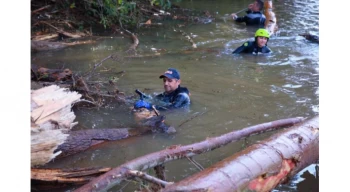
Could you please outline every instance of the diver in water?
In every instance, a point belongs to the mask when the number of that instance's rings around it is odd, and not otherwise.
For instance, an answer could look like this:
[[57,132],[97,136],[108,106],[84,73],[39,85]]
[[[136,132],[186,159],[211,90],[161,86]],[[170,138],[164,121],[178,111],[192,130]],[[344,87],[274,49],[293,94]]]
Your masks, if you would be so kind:
[[[162,75],[158,78],[163,79],[164,91],[164,92],[156,96],[155,99],[159,101],[162,105],[154,105],[155,108],[159,110],[163,110],[181,108],[188,107],[190,104],[190,95],[189,90],[185,87],[181,87],[180,85],[181,81],[179,72],[175,69],[174,68],[170,68],[162,74]],[[152,104],[144,100],[139,100],[134,104],[134,108],[141,108],[143,107],[148,109],[152,109]]]
[[239,23],[244,22],[247,26],[251,26],[264,27],[264,25],[266,18],[264,14],[262,14],[262,12],[264,4],[261,0],[256,0],[252,5],[251,3],[248,7],[248,10],[245,12],[247,13],[246,15],[242,17],[238,17],[235,13],[232,13],[231,15],[233,19],[234,20]]
[[269,33],[266,29],[260,28],[262,29],[258,29],[255,34],[255,41],[248,41],[246,42],[242,45],[232,52],[233,54],[246,53],[258,54],[259,53],[269,53],[272,51],[267,47],[267,43],[270,37]]

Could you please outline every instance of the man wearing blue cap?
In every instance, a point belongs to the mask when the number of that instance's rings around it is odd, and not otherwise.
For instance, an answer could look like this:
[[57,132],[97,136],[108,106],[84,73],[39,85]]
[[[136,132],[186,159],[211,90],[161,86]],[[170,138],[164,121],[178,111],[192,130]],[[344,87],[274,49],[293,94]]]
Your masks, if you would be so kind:
[[[170,68],[158,77],[163,80],[164,89],[165,91],[164,92],[156,96],[156,99],[162,102],[162,105],[156,105],[155,107],[160,110],[165,109],[169,109],[180,108],[184,107],[189,106],[190,102],[190,95],[189,90],[185,87],[181,87],[180,85],[181,81],[179,72],[175,69],[174,68]],[[137,108],[142,108],[140,107],[148,108],[152,108],[151,104],[144,101],[142,102],[137,102],[134,107]]]
[[180,85],[181,81],[179,72],[175,69],[174,68],[170,68],[162,74],[159,78],[163,79],[164,90],[165,90],[163,93],[156,96],[157,99],[166,103],[167,103],[166,108],[179,108],[187,106],[190,104],[190,96],[189,90],[185,87],[181,87]]

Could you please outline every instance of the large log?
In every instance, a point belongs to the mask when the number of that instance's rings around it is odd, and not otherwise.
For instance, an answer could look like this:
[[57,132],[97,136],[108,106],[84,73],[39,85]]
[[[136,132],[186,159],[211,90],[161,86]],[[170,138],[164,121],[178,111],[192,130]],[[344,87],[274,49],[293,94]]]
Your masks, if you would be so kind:
[[318,160],[319,156],[319,117],[317,116],[301,124],[295,126],[256,144],[251,146],[240,152],[223,160],[216,164],[202,171],[174,184],[166,186],[161,192],[180,191],[216,191],[221,192],[244,191],[248,188],[248,191],[271,191],[278,184],[284,181],[287,177],[295,174],[304,168]]
[[161,165],[165,163],[176,159],[187,158],[206,152],[210,151],[230,143],[251,135],[263,132],[269,130],[274,130],[278,128],[289,126],[293,125],[302,121],[302,118],[289,118],[261,124],[253,126],[240,130],[231,132],[217,137],[211,138],[207,138],[206,140],[196,143],[184,146],[176,145],[160,151],[145,155],[130,161],[117,167],[106,173],[98,177],[81,187],[76,190],[76,192],[99,191],[104,191],[110,188],[119,183],[124,179],[128,178],[128,172],[131,170],[141,170],[141,171]]
[[138,136],[144,134],[149,133],[156,130],[163,130],[163,127],[170,127],[164,123],[165,116],[154,116],[143,120],[140,128],[102,128],[82,130],[74,131],[70,131],[67,139],[60,145],[57,148],[54,152],[62,152],[55,158],[61,158],[78,153],[84,151],[93,146],[101,143],[107,141],[115,141],[123,139],[134,136]]
[[72,187],[70,186],[81,185],[89,181],[93,178],[102,174],[110,170],[112,168],[85,168],[63,169],[39,169],[31,168],[31,187],[32,191],[49,191],[55,189],[61,189],[67,186]]

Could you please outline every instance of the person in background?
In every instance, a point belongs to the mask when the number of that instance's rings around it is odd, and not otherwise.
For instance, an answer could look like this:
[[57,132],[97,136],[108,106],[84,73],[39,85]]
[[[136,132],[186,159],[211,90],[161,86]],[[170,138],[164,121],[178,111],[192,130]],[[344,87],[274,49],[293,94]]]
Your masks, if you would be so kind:
[[248,13],[244,16],[243,17],[239,17],[234,13],[231,14],[232,17],[235,21],[240,23],[245,22],[246,25],[249,26],[256,26],[263,29],[266,18],[264,14],[262,14],[262,12],[264,5],[263,1],[259,0],[256,0],[252,5],[251,3],[248,7],[248,10],[245,12]]
[[[159,110],[173,109],[187,107],[190,105],[190,95],[189,90],[185,87],[180,86],[181,83],[180,74],[175,68],[167,68],[169,69],[163,73],[165,74],[163,74],[158,77],[163,80],[164,92],[160,94],[155,97],[156,100],[160,101],[161,105],[154,105],[155,108]],[[152,109],[152,104],[143,100],[140,100],[135,103],[134,108],[141,108],[143,107],[148,109]]]
[[265,29],[261,28],[257,30],[255,34],[255,40],[253,41],[248,41],[246,42],[242,45],[232,52],[232,54],[247,53],[257,54],[260,53],[269,53],[272,51],[267,47],[267,43],[270,37],[269,32]]

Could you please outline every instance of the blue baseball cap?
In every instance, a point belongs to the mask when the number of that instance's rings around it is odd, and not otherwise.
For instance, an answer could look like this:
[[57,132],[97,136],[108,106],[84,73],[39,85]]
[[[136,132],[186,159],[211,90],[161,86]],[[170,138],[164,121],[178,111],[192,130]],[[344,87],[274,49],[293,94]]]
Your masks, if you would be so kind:
[[168,70],[164,72],[165,73],[160,76],[159,77],[159,78],[163,78],[166,77],[172,79],[180,79],[180,75],[178,71],[174,68],[168,68]]

